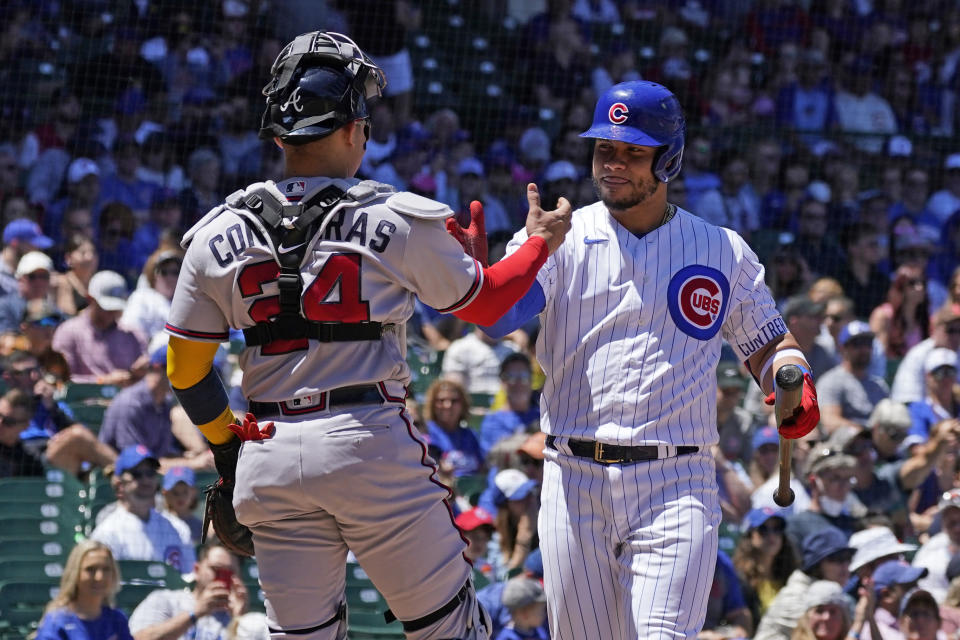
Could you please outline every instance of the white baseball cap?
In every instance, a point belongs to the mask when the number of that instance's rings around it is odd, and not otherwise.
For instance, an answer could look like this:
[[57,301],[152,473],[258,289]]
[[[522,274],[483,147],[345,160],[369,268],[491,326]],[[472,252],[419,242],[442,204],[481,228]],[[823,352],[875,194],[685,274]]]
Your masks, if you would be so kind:
[[16,278],[28,275],[39,270],[45,270],[51,273],[54,269],[53,260],[44,253],[37,251],[32,251],[23,255],[18,262],[15,273]]
[[923,365],[925,373],[930,373],[943,366],[958,368],[958,356],[957,352],[951,349],[942,347],[938,347],[931,350],[924,359]]
[[88,286],[88,293],[104,311],[121,311],[125,308],[129,292],[125,281],[121,275],[113,271],[100,271],[92,277]]
[[84,157],[79,157],[72,161],[68,169],[68,180],[71,184],[79,182],[89,175],[100,175],[100,171],[98,165],[91,159]]
[[850,571],[854,572],[873,561],[888,556],[915,551],[918,546],[900,542],[889,528],[884,526],[869,528],[853,533],[849,540],[849,545],[857,550],[850,564]]

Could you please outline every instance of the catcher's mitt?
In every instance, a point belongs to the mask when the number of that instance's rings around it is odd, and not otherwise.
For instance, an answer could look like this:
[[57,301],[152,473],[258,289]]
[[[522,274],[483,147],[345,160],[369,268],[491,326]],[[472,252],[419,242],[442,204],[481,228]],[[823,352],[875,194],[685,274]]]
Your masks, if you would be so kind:
[[254,556],[254,548],[250,529],[238,522],[232,503],[233,487],[224,484],[223,478],[219,478],[216,483],[209,485],[205,490],[206,497],[204,511],[204,517],[201,538],[201,544],[205,542],[206,535],[210,523],[213,523],[214,530],[221,543],[232,552],[240,556],[249,557]]

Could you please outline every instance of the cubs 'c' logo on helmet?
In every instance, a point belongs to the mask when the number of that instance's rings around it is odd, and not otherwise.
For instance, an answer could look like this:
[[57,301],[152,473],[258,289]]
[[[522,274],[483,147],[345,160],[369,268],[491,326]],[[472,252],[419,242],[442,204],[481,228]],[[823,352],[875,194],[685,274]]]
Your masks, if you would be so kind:
[[724,317],[729,297],[729,284],[725,276],[718,270],[701,265],[690,265],[680,270],[671,278],[668,288],[668,309],[675,324],[682,332],[700,340],[707,340],[713,337],[719,330]]
[[608,117],[611,123],[616,124],[622,124],[627,121],[629,112],[627,106],[622,102],[616,102],[610,106],[608,113]]

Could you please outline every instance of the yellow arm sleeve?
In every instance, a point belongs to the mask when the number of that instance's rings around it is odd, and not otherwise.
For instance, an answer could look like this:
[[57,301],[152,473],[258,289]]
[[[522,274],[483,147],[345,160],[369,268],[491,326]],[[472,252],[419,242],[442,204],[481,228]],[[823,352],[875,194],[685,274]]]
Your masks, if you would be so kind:
[[[207,376],[212,369],[214,357],[219,346],[217,343],[210,343],[187,340],[182,338],[171,336],[168,344],[167,363],[167,374],[171,384],[176,389],[186,389],[197,384]],[[196,426],[212,444],[224,444],[236,436],[226,427],[235,420],[235,416],[228,405],[214,421]]]

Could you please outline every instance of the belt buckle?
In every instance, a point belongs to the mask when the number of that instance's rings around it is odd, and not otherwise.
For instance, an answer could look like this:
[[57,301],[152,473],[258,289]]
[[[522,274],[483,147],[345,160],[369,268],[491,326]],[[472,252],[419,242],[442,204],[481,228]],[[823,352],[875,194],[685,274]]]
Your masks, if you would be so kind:
[[594,453],[593,458],[595,462],[603,464],[612,464],[621,462],[621,458],[605,458],[603,453],[604,443],[595,440]]

